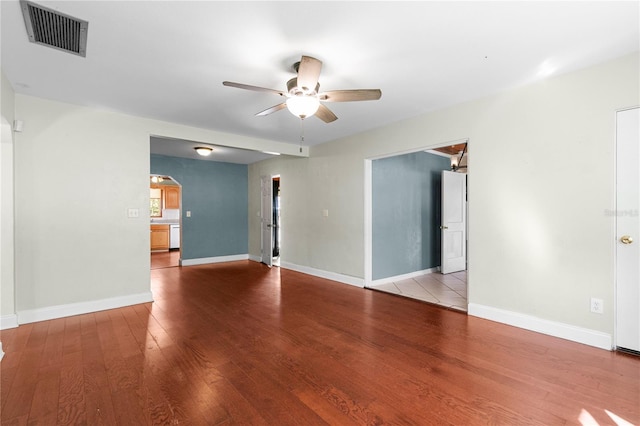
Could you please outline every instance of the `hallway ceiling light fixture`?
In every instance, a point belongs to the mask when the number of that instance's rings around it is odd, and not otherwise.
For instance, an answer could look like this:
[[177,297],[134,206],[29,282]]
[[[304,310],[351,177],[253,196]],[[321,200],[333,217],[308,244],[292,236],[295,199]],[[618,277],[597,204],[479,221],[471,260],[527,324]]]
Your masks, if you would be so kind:
[[200,156],[208,156],[212,153],[213,149],[214,148],[208,147],[196,147],[195,150]]

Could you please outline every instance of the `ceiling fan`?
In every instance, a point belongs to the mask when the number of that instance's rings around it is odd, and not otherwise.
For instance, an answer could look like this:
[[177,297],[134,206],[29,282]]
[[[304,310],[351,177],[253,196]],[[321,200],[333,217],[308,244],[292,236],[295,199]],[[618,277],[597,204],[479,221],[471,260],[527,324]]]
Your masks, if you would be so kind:
[[283,91],[227,81],[223,81],[223,85],[248,90],[273,93],[286,98],[285,102],[279,104],[257,113],[256,116],[265,116],[286,108],[294,115],[302,119],[315,115],[326,123],[334,122],[338,118],[332,111],[320,102],[343,102],[377,100],[381,98],[381,90],[377,89],[336,90],[323,92],[319,92],[320,86],[318,81],[322,66],[322,62],[314,57],[302,56],[300,61],[295,63],[292,67],[298,75],[287,82],[287,91]]

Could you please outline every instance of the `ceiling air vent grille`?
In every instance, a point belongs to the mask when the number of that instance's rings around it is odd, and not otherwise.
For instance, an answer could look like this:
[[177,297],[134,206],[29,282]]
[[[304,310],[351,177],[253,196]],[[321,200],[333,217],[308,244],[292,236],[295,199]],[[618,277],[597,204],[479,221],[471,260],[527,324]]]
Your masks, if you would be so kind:
[[29,39],[31,42],[47,46],[84,57],[86,56],[86,49],[88,22],[61,13],[41,6],[29,1],[21,0],[20,2]]

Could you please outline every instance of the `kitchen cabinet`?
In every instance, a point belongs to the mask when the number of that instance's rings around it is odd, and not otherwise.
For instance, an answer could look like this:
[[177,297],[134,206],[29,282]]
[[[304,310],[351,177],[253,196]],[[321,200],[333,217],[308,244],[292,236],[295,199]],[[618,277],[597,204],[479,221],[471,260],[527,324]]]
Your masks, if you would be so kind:
[[169,250],[170,234],[170,225],[150,225],[150,247],[151,251]]
[[180,186],[163,186],[164,198],[164,209],[180,209]]

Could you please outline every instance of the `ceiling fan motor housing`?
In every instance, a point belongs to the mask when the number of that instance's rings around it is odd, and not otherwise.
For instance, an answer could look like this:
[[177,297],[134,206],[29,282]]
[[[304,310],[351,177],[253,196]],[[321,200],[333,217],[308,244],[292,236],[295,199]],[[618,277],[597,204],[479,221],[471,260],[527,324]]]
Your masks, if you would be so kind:
[[287,90],[290,95],[295,96],[314,96],[318,94],[320,85],[321,84],[317,83],[314,90],[310,90],[303,88],[299,87],[297,81],[297,77],[294,77],[287,82]]

